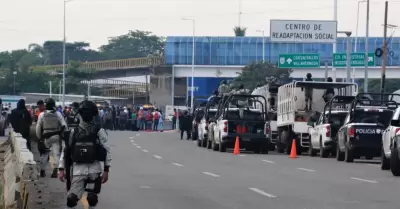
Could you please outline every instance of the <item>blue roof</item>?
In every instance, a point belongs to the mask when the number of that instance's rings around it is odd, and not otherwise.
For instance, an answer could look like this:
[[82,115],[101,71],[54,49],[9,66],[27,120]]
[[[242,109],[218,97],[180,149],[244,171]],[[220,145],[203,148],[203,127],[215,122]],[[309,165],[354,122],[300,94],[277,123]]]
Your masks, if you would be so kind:
[[[199,36],[195,38],[195,61],[196,65],[246,65],[252,62],[257,62],[263,60],[263,37],[233,37]],[[321,44],[317,43],[313,44],[297,43],[271,43],[269,37],[265,37],[264,54],[266,61],[277,62],[279,54],[286,53],[319,53],[321,62],[331,64],[333,55],[332,44]],[[166,64],[191,64],[193,36],[168,36],[166,42],[165,48]],[[400,65],[400,37],[394,37],[389,39],[388,48],[389,48],[388,65],[393,66]],[[352,51],[365,52],[365,37],[351,37]],[[383,46],[383,37],[368,37],[368,47],[370,52],[374,52],[378,48]],[[337,53],[346,53],[346,37],[339,37],[337,40]],[[380,65],[383,59],[376,59],[376,65]]]

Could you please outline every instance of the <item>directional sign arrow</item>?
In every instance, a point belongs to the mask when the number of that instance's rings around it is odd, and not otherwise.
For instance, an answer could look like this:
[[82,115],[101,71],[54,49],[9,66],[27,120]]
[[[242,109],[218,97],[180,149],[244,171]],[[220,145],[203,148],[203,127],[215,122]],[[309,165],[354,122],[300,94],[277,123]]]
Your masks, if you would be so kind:
[[370,57],[368,57],[368,62],[372,62],[373,61],[373,57],[368,56]]
[[287,62],[289,65],[292,61],[292,59],[288,58],[287,61]]

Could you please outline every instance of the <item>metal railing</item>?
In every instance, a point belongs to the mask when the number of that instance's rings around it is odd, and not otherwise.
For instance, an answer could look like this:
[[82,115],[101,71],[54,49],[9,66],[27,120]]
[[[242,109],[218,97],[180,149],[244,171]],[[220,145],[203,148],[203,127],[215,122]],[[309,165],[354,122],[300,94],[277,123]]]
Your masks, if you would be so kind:
[[[86,62],[81,64],[80,68],[82,69],[86,69],[105,70],[112,70],[125,69],[140,68],[152,66],[157,66],[163,64],[164,64],[164,57],[159,56],[155,56],[153,57],[135,58],[115,60],[100,61],[92,62]],[[63,66],[62,64],[60,65],[35,66],[31,68],[34,71],[42,72],[47,71],[53,71],[62,70]],[[69,64],[65,67],[68,68]]]

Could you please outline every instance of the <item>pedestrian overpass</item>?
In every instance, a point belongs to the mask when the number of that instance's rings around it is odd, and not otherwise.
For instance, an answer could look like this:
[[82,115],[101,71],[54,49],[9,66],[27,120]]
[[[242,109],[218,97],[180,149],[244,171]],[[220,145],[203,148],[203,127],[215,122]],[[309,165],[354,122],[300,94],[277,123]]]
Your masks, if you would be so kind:
[[[81,63],[81,69],[95,69],[96,73],[95,78],[117,78],[139,76],[154,74],[162,74],[170,75],[174,77],[191,77],[192,65],[175,65],[169,66],[165,65],[165,61],[164,57],[158,56],[152,57],[137,58],[89,62]],[[224,65],[194,65],[195,77],[236,77],[238,73],[246,66],[234,65],[236,66]],[[306,73],[311,73],[314,78],[324,78],[327,72],[328,76],[334,77],[334,73],[331,66],[316,68],[298,68],[293,70],[291,77],[298,78],[305,77]],[[32,67],[32,71],[40,72],[57,71],[62,70],[63,65],[51,65],[47,66],[38,66]],[[389,78],[400,78],[400,66],[387,66],[386,77]],[[368,77],[371,79],[381,77],[381,67],[368,67]],[[351,76],[360,79],[364,78],[364,67],[359,67],[357,68],[351,68]],[[346,72],[346,68],[336,68],[336,78],[345,78],[347,74]],[[68,64],[65,68],[69,68]]]

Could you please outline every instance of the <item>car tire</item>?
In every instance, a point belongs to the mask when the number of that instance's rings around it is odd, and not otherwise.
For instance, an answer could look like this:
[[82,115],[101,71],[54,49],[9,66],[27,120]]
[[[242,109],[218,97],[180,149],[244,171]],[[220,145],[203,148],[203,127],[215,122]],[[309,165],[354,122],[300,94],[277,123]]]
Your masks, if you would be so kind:
[[322,139],[320,139],[320,157],[323,158],[328,158],[330,153],[328,149],[324,149],[323,145],[322,144]]
[[308,155],[312,157],[316,156],[317,154],[317,150],[314,149],[312,143],[310,142],[309,150],[308,151]]
[[337,161],[344,161],[345,157],[345,156],[344,152],[340,151],[340,150],[339,146],[336,146],[336,157]]
[[383,148],[381,151],[381,158],[380,156],[381,164],[381,170],[390,170],[390,159],[386,158],[386,157],[384,153]]
[[397,148],[395,147],[391,149],[390,165],[390,169],[393,175],[396,176],[400,176],[400,165],[399,152]]
[[353,151],[346,146],[345,151],[345,162],[349,163],[354,162],[354,158]]

